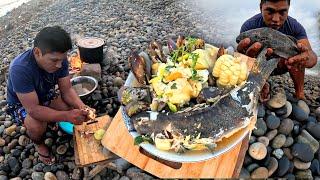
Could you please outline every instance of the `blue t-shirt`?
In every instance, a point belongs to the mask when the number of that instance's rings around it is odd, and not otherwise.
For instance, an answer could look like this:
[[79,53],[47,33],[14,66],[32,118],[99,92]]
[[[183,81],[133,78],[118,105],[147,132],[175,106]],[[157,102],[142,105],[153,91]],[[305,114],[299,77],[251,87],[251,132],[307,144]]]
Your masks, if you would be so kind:
[[[295,19],[289,16],[288,17],[283,26],[279,29],[277,30],[287,35],[289,35],[297,39],[298,40],[303,39],[307,39],[307,35],[305,30],[303,26]],[[240,32],[241,33],[249,30],[263,27],[267,27],[266,24],[265,24],[261,13],[260,13],[256,15],[247,20],[242,26]]]
[[68,61],[64,60],[60,69],[53,73],[49,73],[39,67],[37,63],[33,53],[33,49],[30,49],[16,57],[10,64],[8,81],[7,90],[7,103],[12,104],[20,103],[16,93],[29,93],[36,90],[40,104],[42,104],[48,101],[52,100],[52,93],[53,95],[55,90],[55,86],[58,82],[58,79],[65,77],[69,75],[68,66]]

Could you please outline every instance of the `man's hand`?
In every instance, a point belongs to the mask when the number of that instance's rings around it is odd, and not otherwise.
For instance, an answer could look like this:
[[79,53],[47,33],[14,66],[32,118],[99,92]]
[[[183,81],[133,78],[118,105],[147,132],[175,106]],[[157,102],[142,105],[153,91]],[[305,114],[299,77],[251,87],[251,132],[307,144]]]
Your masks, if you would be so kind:
[[[246,38],[242,40],[241,40],[238,45],[237,47],[237,51],[250,57],[255,58],[256,58],[262,49],[262,44],[259,42],[251,43],[251,42],[250,38]],[[267,51],[267,56],[270,56],[273,52],[274,51],[270,48],[268,48]]]
[[81,125],[82,123],[87,121],[88,120],[87,116],[88,112],[83,110],[77,109],[72,109],[74,110],[70,110],[68,114],[68,120],[72,123],[76,125]]
[[301,43],[297,43],[298,51],[299,49],[300,54],[299,54],[288,59],[285,63],[288,69],[293,69],[291,68],[296,67],[298,69],[302,69],[312,66],[308,63],[310,62],[309,59],[310,55],[309,48],[305,45]]

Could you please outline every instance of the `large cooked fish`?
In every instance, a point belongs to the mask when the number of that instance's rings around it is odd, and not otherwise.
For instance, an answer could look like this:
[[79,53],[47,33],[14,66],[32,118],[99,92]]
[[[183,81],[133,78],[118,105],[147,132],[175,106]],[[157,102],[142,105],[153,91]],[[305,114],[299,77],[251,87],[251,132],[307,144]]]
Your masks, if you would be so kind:
[[142,112],[132,116],[131,119],[133,122],[134,126],[138,133],[145,135],[157,134],[170,127],[171,131],[185,136],[194,135],[201,133],[201,137],[206,138],[211,138],[216,142],[220,141],[223,137],[228,137],[230,136],[239,130],[249,125],[250,119],[256,111],[259,93],[266,80],[277,65],[279,59],[272,59],[267,61],[265,56],[266,52],[265,48],[257,58],[257,63],[254,65],[253,70],[250,74],[246,83],[242,86],[231,90],[228,94],[221,96],[221,98],[215,101],[214,105],[201,104],[177,113],[165,112],[159,112],[155,118],[152,118],[148,112]]

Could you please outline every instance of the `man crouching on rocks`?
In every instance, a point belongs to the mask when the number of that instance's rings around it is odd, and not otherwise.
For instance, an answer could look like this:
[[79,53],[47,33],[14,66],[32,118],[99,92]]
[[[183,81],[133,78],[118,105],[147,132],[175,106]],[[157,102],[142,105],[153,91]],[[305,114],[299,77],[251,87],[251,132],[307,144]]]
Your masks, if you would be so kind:
[[[13,116],[13,120],[19,124],[24,124],[27,130],[27,134],[36,145],[36,149],[39,155],[39,160],[48,165],[53,164],[55,160],[53,155],[49,151],[48,147],[44,144],[43,137],[46,131],[48,123],[55,123],[61,121],[68,121],[74,124],[81,124],[87,120],[87,113],[84,109],[86,106],[80,99],[71,85],[69,74],[67,56],[67,51],[72,48],[71,38],[67,32],[58,26],[48,27],[41,30],[36,36],[34,40],[34,45],[33,49],[28,50],[16,57],[10,64],[7,91],[7,100],[9,108],[9,113]],[[55,84],[58,84],[60,95],[55,92]]]
[[[294,37],[297,41],[297,46],[300,53],[297,55],[288,59],[282,59],[278,64],[277,68],[273,71],[272,75],[280,75],[289,72],[294,84],[295,92],[295,97],[299,99],[305,99],[304,92],[304,84],[305,68],[311,68],[316,65],[317,61],[317,57],[311,47],[305,30],[303,26],[295,19],[289,16],[288,15],[290,4],[290,0],[261,0],[260,5],[260,11],[262,12],[254,16],[247,20],[242,26],[240,32],[244,32],[253,29],[264,27],[269,27],[279,31],[287,35]],[[246,54],[251,57],[256,57],[259,53],[262,48],[262,44],[258,42],[251,44],[249,37],[239,42],[237,49],[240,52]],[[267,82],[262,91],[261,97],[262,101],[266,101],[268,99],[269,91],[269,85]],[[272,54],[272,49],[268,49],[268,54]]]

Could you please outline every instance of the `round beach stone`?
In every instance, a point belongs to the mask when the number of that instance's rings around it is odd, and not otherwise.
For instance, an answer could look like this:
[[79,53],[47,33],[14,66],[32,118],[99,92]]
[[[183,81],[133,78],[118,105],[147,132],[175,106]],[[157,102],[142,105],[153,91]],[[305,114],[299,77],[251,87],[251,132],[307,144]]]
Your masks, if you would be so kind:
[[271,146],[276,149],[279,148],[280,148],[284,145],[286,140],[286,136],[282,134],[278,134],[272,141]]
[[284,153],[282,149],[275,149],[272,153],[277,159],[281,159],[283,157]]
[[279,161],[278,164],[279,162],[279,166],[277,171],[277,175],[281,177],[285,175],[288,171],[290,167],[290,161],[286,158],[288,157],[283,156]]
[[319,160],[318,159],[314,159],[314,161],[313,159],[310,167],[310,171],[311,170],[313,174],[318,175],[320,175],[320,171]]
[[268,116],[266,120],[266,124],[269,129],[275,129],[279,127],[280,123],[280,119],[276,116],[271,114],[271,115]]
[[263,136],[262,136],[258,138],[258,141],[262,143],[267,147],[269,144],[269,139],[267,137]]
[[3,138],[0,138],[0,147],[5,146],[6,142]]
[[57,179],[60,180],[66,180],[70,179],[67,173],[63,171],[57,171],[56,174]]
[[257,136],[261,136],[265,134],[267,130],[267,127],[265,122],[262,118],[258,118],[256,124],[256,129],[253,130],[253,134]]
[[44,173],[42,172],[33,172],[31,176],[32,178],[32,180],[43,180],[44,178]]
[[251,173],[251,178],[254,179],[264,179],[268,178],[268,169],[264,167],[260,167],[256,169]]
[[279,133],[286,135],[288,135],[292,132],[294,125],[293,121],[291,119],[287,118],[286,118],[282,120],[280,124],[279,129],[278,128]]
[[24,135],[21,135],[18,140],[19,145],[21,146],[25,146],[29,144],[30,143],[30,139]]
[[256,143],[251,144],[249,148],[249,153],[251,157],[257,160],[261,160],[265,157],[267,153],[267,149],[265,145],[260,142],[256,142]]
[[315,111],[315,113],[316,117],[320,118],[320,107],[318,107]]
[[292,115],[296,121],[297,120],[301,122],[304,121],[306,121],[308,119],[308,115],[303,109],[298,106],[294,104],[292,106],[293,111],[292,109]]
[[249,140],[249,144],[254,144],[252,143],[256,142],[257,137],[256,139],[256,137],[252,135]]
[[310,109],[306,102],[302,100],[299,100],[297,104],[308,116],[310,113]]
[[270,131],[266,134],[266,136],[269,140],[269,141],[273,140],[276,135],[277,135],[278,131],[279,130],[275,129]]
[[305,170],[301,171],[297,171],[295,175],[296,175],[296,179],[313,179],[312,173],[311,170]]
[[307,128],[306,128],[309,133],[318,140],[320,140],[320,124],[311,122],[310,121],[307,125]]
[[314,154],[311,148],[308,144],[301,143],[297,143],[293,145],[291,152],[293,156],[298,158],[299,159],[304,162],[308,162],[312,161],[313,157],[314,159]]
[[268,163],[267,167],[268,171],[268,175],[269,177],[277,170],[278,166],[278,161],[273,157],[271,157],[269,162]]
[[44,180],[57,180],[56,176],[51,172],[46,172],[44,176]]
[[255,169],[259,168],[259,165],[257,163],[253,163],[247,166],[248,173],[249,172],[250,173],[254,171]]
[[285,177],[285,179],[290,180],[295,180],[296,179],[295,176],[296,175],[294,175],[290,173],[291,174],[287,174]]
[[309,168],[311,164],[311,162],[303,162],[296,158],[294,158],[293,163],[294,163],[294,167],[300,170],[305,170]]
[[313,115],[310,115],[307,120],[309,122],[317,123],[317,121],[316,117],[312,116]]
[[285,142],[283,146],[284,147],[289,147],[294,143],[294,139],[290,136],[288,137],[287,137]]
[[287,98],[286,100],[286,95],[284,93],[280,92],[278,93],[276,93],[270,100],[269,99],[267,103],[268,107],[271,107],[273,109],[277,109],[282,107],[286,104]]

